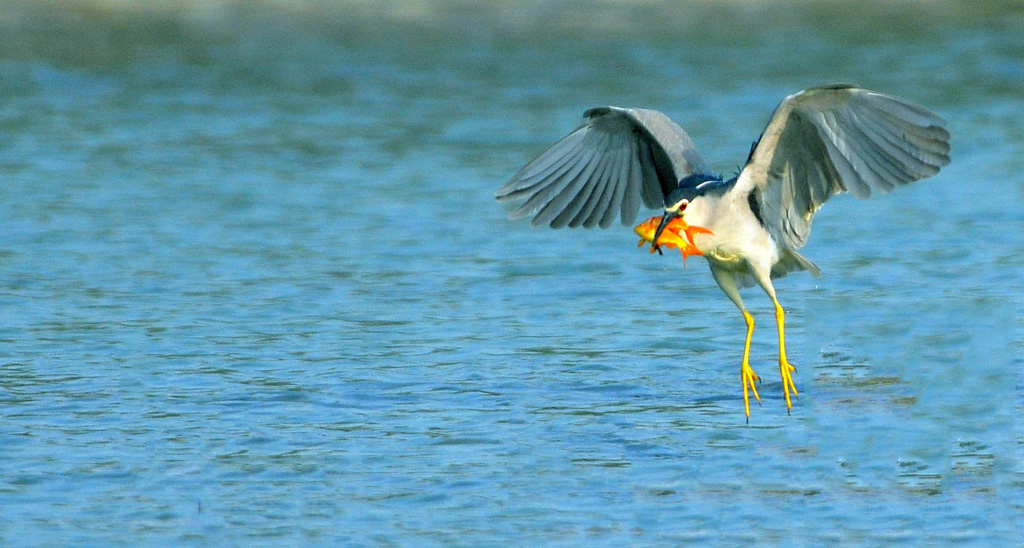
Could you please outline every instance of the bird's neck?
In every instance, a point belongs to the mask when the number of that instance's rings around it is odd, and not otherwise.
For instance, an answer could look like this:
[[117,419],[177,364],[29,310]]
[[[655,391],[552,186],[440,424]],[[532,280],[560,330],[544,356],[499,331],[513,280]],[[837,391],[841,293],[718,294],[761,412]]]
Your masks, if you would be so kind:
[[698,226],[707,226],[712,220],[715,207],[719,199],[706,195],[697,197],[689,203],[683,215],[683,217],[687,224]]

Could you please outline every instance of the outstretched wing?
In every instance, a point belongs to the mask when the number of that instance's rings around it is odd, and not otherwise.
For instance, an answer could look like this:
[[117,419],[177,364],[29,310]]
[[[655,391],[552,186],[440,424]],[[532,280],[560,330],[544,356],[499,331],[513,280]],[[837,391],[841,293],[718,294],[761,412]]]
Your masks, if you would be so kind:
[[793,249],[803,247],[809,234],[813,215],[833,195],[846,191],[863,200],[875,192],[887,193],[894,188],[935,174],[950,161],[950,135],[944,128],[944,120],[928,110],[900,99],[844,84],[812,88],[787,97],[778,106],[740,174],[734,192],[749,193],[752,207],[776,241]]
[[585,123],[542,153],[516,173],[495,195],[499,201],[525,199],[524,203],[510,214],[510,219],[533,216],[530,225],[539,226],[547,224],[554,228],[583,226],[589,228],[597,225],[607,229],[618,213],[623,224],[631,223],[638,215],[641,202],[649,208],[662,208],[666,195],[676,187],[680,179],[692,173],[708,171],[686,132],[665,115],[653,110],[608,107],[591,108],[584,113]]

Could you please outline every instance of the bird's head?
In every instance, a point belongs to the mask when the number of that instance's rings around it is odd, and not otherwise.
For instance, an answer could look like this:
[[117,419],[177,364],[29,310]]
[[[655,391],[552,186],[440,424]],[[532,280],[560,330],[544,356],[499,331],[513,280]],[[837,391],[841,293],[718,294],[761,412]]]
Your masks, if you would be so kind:
[[[674,219],[682,216],[682,215],[689,203],[689,199],[684,197],[677,200],[664,208],[664,212],[658,227],[655,232],[653,242],[657,242],[661,234],[669,223]],[[654,247],[658,247],[656,243]]]
[[661,234],[669,223],[674,219],[682,216],[686,208],[690,202],[696,195],[695,188],[691,186],[685,187],[677,187],[666,197],[665,202],[664,212],[659,226],[655,232],[653,242],[657,242]]
[[679,181],[679,185],[666,196],[663,216],[659,226],[655,233],[653,242],[657,242],[659,237],[667,225],[674,219],[682,216],[686,208],[692,200],[701,194],[704,189],[702,184],[710,181],[719,182],[720,178],[710,174],[695,173],[688,176]]

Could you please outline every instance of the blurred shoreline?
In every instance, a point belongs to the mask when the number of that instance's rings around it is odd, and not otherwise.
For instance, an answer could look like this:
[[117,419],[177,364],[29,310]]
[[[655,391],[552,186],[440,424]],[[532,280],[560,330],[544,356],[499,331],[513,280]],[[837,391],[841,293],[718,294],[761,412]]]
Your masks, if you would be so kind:
[[207,24],[243,19],[293,17],[321,23],[343,23],[347,20],[382,19],[404,22],[429,22],[476,19],[503,26],[537,25],[593,28],[604,30],[634,30],[650,27],[705,25],[711,30],[721,23],[715,16],[731,19],[750,19],[763,23],[808,18],[827,24],[829,17],[839,14],[875,20],[887,19],[897,15],[903,18],[952,22],[956,19],[1001,18],[1009,24],[1020,24],[1024,18],[1024,5],[1012,0],[989,0],[969,3],[952,0],[870,0],[853,3],[841,0],[788,0],[773,2],[758,0],[706,0],[698,2],[676,2],[664,0],[513,0],[509,1],[475,0],[456,1],[430,0],[391,1],[353,0],[326,1],[321,0],[7,0],[0,11],[0,25],[10,27],[42,15],[58,20],[90,22],[105,17],[156,17]]
[[290,0],[259,0],[248,2],[228,0],[8,0],[0,11],[0,62],[41,59],[69,65],[115,63],[148,55],[160,55],[160,47],[251,43],[264,50],[293,48],[296,43],[326,41],[355,49],[409,50],[419,48],[442,48],[459,41],[483,42],[503,41],[511,45],[555,39],[578,42],[638,44],[657,43],[682,48],[698,47],[710,43],[756,48],[764,40],[798,41],[807,33],[825,36],[834,43],[849,43],[926,35],[938,42],[953,29],[1024,29],[1024,3],[998,0],[971,3],[948,0],[871,0],[857,3],[834,0],[766,2],[749,0],[715,0],[700,2],[643,1],[517,0],[507,2],[419,0],[401,2]]

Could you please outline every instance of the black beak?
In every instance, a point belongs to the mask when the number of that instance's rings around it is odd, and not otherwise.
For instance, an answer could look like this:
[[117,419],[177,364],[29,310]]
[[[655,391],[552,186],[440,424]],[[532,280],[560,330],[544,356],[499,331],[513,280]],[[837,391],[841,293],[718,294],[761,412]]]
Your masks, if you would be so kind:
[[661,234],[669,222],[679,216],[679,211],[673,211],[671,212],[667,212],[663,215],[660,223],[654,235],[652,244],[656,250],[660,251],[660,247],[657,243]]

